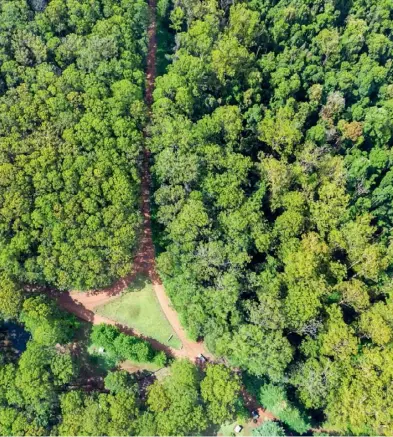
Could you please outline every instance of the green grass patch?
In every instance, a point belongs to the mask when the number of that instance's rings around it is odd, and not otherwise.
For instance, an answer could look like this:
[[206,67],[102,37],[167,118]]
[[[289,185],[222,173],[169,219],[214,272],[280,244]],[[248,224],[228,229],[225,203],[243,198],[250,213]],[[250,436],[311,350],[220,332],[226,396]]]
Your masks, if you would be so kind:
[[[218,436],[235,436],[244,437],[251,436],[252,434],[252,430],[254,426],[253,422],[249,420],[240,419],[230,424],[225,424],[221,426],[217,433]],[[241,425],[243,427],[241,432],[239,433],[235,433],[234,430],[236,426],[237,425]]]
[[127,359],[123,362],[122,363],[122,368],[127,369],[127,370],[132,372],[141,371],[145,370],[151,372],[156,372],[162,368],[162,367],[158,365],[153,362],[146,363],[142,363]]
[[151,283],[145,276],[138,276],[126,292],[119,297],[106,304],[96,308],[96,313],[116,321],[137,331],[147,337],[152,338],[167,346],[179,349],[181,348],[181,343],[165,316],[161,308],[154,291]]

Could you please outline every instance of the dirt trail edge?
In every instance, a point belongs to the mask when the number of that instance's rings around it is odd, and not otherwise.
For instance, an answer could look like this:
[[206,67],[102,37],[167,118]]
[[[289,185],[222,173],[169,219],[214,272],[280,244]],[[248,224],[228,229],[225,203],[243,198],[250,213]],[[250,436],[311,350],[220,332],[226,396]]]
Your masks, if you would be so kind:
[[[121,325],[114,321],[95,313],[95,308],[117,297],[131,284],[137,274],[145,274],[151,279],[155,293],[162,310],[182,344],[182,348],[179,350],[167,347],[153,339],[145,337],[156,349],[164,350],[172,356],[188,358],[193,361],[200,354],[210,356],[202,343],[189,340],[179,320],[177,313],[172,309],[170,301],[166,294],[156,269],[155,262],[155,251],[152,236],[150,205],[150,189],[151,185],[150,164],[150,152],[145,145],[143,155],[141,185],[141,209],[143,217],[142,234],[140,238],[138,251],[134,259],[133,272],[106,289],[94,290],[87,292],[72,291],[67,293],[56,293],[56,298],[59,306],[81,318],[94,324],[106,323],[118,326],[123,332],[143,337],[139,332]],[[156,72],[156,53],[157,49],[156,32],[156,0],[148,0],[150,24],[148,30],[148,46],[145,101],[149,111],[153,102],[153,95]]]

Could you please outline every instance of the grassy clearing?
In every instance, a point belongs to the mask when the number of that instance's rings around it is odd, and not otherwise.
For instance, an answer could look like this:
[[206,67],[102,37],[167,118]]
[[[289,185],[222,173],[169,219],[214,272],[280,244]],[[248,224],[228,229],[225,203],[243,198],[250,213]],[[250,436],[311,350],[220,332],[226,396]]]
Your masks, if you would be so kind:
[[[252,422],[248,423],[240,420],[238,421],[230,424],[224,425],[222,425],[217,434],[219,436],[236,436],[243,437],[252,436],[252,432],[253,426]],[[243,427],[243,428],[241,432],[239,433],[235,433],[234,430],[235,426],[239,424]]]
[[133,329],[148,337],[152,338],[167,346],[179,349],[181,348],[181,343],[171,327],[162,310],[157,299],[150,281],[145,276],[138,276],[126,292],[116,299],[106,304],[96,308],[97,314],[107,317]]

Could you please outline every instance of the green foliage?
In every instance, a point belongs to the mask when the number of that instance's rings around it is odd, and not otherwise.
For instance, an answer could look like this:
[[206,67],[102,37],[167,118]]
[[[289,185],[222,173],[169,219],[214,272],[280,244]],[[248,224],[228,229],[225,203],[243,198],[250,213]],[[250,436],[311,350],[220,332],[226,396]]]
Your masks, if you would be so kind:
[[120,333],[118,329],[112,325],[100,324],[101,325],[96,325],[92,328],[90,336],[91,341],[98,346],[104,348],[107,352],[111,354],[115,354],[116,350],[114,344],[115,339],[119,336]]
[[165,367],[168,361],[168,358],[165,352],[161,351],[156,353],[153,359],[153,363],[160,367]]
[[219,364],[209,364],[204,372],[199,371],[191,362],[184,360],[174,361],[170,368],[170,375],[161,380],[157,380],[148,389],[147,407],[149,412],[140,419],[140,431],[144,436],[152,433],[156,435],[191,435],[199,434],[213,424],[220,425],[226,422],[231,422],[243,412],[243,404],[240,394],[241,386],[239,376],[235,374],[228,368]]
[[23,300],[23,296],[21,291],[15,283],[15,282],[6,276],[2,276],[0,279],[0,317],[7,319],[9,318],[14,319],[18,319],[22,306]]
[[[392,325],[392,188],[393,184],[392,149],[393,79],[391,61],[393,46],[392,8],[388,1],[297,1],[250,0],[241,2],[180,0],[173,3],[171,18],[176,42],[175,53],[165,75],[156,79],[150,145],[154,158],[156,219],[163,232],[159,241],[165,245],[157,263],[172,302],[193,338],[203,337],[212,352],[253,375],[285,387],[293,400],[285,413],[285,420],[298,432],[305,432],[309,424],[293,405],[321,411],[314,419],[327,418],[322,426],[344,434],[391,434],[393,403],[385,398],[393,379],[387,373],[378,384],[380,394],[360,382],[370,379],[369,353],[391,369]],[[376,405],[363,414],[362,402]]]
[[285,432],[283,428],[277,423],[272,421],[264,421],[263,424],[252,430],[252,435],[257,437],[258,436],[285,436]]
[[88,288],[106,285],[115,277],[128,273],[140,223],[138,204],[140,182],[137,169],[137,161],[143,142],[142,128],[145,118],[145,108],[142,100],[144,83],[143,70],[147,16],[147,6],[144,0],[113,2],[105,0],[67,0],[33,1],[45,5],[33,11],[26,0],[4,0],[0,10],[0,175],[0,238],[1,242],[0,271],[13,275],[23,282],[48,283],[64,288]]
[[[39,320],[48,331],[52,331],[45,337],[41,333],[37,334],[37,327],[32,323],[26,323],[26,328],[32,329],[32,338],[28,343],[26,349],[16,361],[0,366],[0,435],[49,435],[50,431],[59,418],[59,394],[75,382],[78,374],[74,360],[67,348],[59,346],[54,347],[54,343],[61,342],[65,337],[58,336],[53,327],[56,323],[56,315],[60,317],[60,327],[63,322],[59,313],[41,311]],[[35,301],[43,309],[42,301],[38,303],[39,297],[26,299],[25,304],[30,299]]]
[[158,16],[160,19],[164,19],[167,15],[170,4],[170,0],[158,0],[157,3],[157,12]]
[[358,435],[373,434],[375,429],[383,429],[386,435],[391,434],[392,430],[390,423],[390,390],[392,382],[392,348],[382,350],[378,347],[366,347],[358,360],[339,368],[340,381],[334,399],[328,403],[326,410],[327,416],[326,428],[338,431],[348,426],[350,433]]
[[51,371],[54,376],[54,384],[60,386],[71,382],[73,378],[77,372],[74,362],[70,354],[66,353],[60,354],[55,354],[52,358],[50,365]]
[[120,332],[119,328],[109,325],[101,324],[93,326],[91,334],[91,341],[95,346],[104,348],[103,349],[108,353],[120,360],[130,359],[130,360],[138,362],[154,362],[157,360],[162,363],[166,357],[161,352],[157,352],[153,350],[149,342],[145,340],[136,337],[130,336]]
[[62,421],[57,430],[58,435],[135,435],[135,425],[139,412],[136,401],[135,396],[132,392],[120,392],[114,395],[110,394],[99,394],[87,395],[78,391],[74,391],[62,395],[60,406],[62,414]]
[[115,394],[120,392],[129,390],[131,386],[132,379],[129,373],[125,371],[112,371],[114,372],[109,372],[104,381],[105,383],[105,388],[111,392]]
[[20,319],[25,325],[26,329],[30,331],[33,337],[34,341],[43,345],[54,345],[57,343],[67,343],[72,337],[75,331],[78,327],[79,323],[73,315],[60,311],[55,302],[42,296],[25,298],[22,309]]
[[268,384],[261,388],[259,399],[263,406],[264,406],[289,427],[299,434],[303,434],[310,428],[310,424],[308,418],[288,400],[284,387],[272,384]]
[[201,395],[206,404],[208,419],[213,423],[222,425],[227,422],[233,422],[236,417],[236,413],[240,403],[240,379],[238,375],[234,375],[229,369],[222,365],[208,365],[205,378],[201,381]]
[[[157,263],[170,296],[192,338],[203,337],[212,352],[264,381],[260,397],[264,405],[300,434],[310,426],[299,405],[323,413],[325,428],[341,434],[393,434],[392,276],[392,189],[393,41],[392,6],[387,0],[317,1],[281,0],[218,1],[160,0],[157,7],[162,25],[170,15],[175,51],[165,76],[157,78],[148,144],[153,153],[155,217],[163,230],[160,240],[166,245]],[[0,371],[0,434],[167,435],[201,433],[209,421],[229,420],[236,410],[237,381],[222,384],[230,372],[221,367],[209,370],[201,386],[195,369],[190,363],[174,363],[171,376],[153,384],[148,395],[148,408],[141,416],[134,393],[128,397],[124,376],[108,377],[113,393],[66,392],[59,401],[58,391],[67,390],[75,370],[70,356],[53,347],[69,341],[77,324],[40,296],[24,298],[9,277],[21,283],[48,283],[62,289],[100,287],[129,271],[140,224],[138,159],[142,146],[147,113],[142,101],[146,44],[147,5],[144,0],[114,2],[110,0],[2,0],[0,12],[0,316],[21,320],[34,338],[17,362],[4,364]],[[163,354],[154,354],[146,342],[119,333],[114,327],[95,327],[92,336],[94,342],[121,359],[165,361]]]
[[175,361],[171,367],[171,375],[166,378],[161,382],[157,381],[149,387],[147,403],[150,411],[154,414],[157,435],[193,435],[199,433],[207,427],[207,422],[203,408],[199,401],[197,370],[195,366],[188,361]]

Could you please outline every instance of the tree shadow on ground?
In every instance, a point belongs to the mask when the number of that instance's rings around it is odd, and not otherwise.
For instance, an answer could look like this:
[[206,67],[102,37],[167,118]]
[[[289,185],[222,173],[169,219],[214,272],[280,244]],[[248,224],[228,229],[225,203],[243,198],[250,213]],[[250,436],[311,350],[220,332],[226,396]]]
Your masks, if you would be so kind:
[[89,322],[80,321],[80,327],[76,333],[72,347],[72,355],[76,358],[79,372],[76,382],[76,386],[86,391],[91,391],[96,390],[101,391],[105,391],[104,382],[104,377],[106,376],[108,369],[103,366],[97,365],[94,359],[88,351],[88,348],[90,344],[90,337],[92,326]]
[[83,305],[72,298],[69,292],[59,292],[55,293],[51,293],[52,297],[54,297],[59,305],[62,309],[74,314],[79,318],[89,322],[93,322],[94,318],[94,312],[88,309]]
[[136,275],[133,281],[128,287],[125,291],[126,292],[137,292],[143,290],[146,286],[151,285],[152,285],[152,282],[148,276],[144,274],[140,273],[141,274]]

